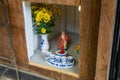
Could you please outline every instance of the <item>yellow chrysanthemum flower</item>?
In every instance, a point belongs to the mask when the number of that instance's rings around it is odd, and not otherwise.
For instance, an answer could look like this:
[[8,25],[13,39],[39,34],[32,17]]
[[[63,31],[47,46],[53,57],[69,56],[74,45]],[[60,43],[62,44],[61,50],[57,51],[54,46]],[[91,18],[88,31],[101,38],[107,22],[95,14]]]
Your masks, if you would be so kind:
[[40,22],[37,22],[37,25],[40,25]]
[[35,16],[39,11],[40,10],[36,10],[34,13]]
[[40,22],[42,19],[43,15],[41,11],[37,13],[36,18],[36,22]]
[[43,13],[44,12],[47,12],[47,9],[46,8],[42,8]]
[[39,22],[43,20],[46,24],[47,23],[51,20],[51,14],[47,13],[44,13],[41,11],[37,13],[36,18],[36,22]]
[[44,33],[42,34],[46,33],[46,29],[44,28],[42,28],[41,31],[41,33]]
[[50,16],[51,17],[48,13],[44,13],[43,19],[45,23],[49,22],[51,20]]
[[31,8],[33,9],[37,9],[37,6],[32,6]]

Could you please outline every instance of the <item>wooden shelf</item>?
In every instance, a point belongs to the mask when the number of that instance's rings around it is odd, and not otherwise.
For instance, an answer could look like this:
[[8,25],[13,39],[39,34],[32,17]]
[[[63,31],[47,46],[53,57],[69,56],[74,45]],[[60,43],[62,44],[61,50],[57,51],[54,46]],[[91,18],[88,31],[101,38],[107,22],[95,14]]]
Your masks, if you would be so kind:
[[66,71],[61,69],[57,69],[50,66],[49,67],[44,65],[39,64],[31,61],[30,63],[29,61],[29,65],[38,67],[48,70],[55,71],[61,73],[67,74],[68,75],[73,76],[77,78],[79,78],[79,75],[75,73]]

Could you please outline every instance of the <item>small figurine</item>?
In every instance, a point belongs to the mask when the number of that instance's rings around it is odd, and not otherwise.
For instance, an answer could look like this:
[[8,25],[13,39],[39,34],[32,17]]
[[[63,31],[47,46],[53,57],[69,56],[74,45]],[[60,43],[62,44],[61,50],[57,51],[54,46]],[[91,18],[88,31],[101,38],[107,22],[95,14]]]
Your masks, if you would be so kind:
[[78,43],[79,44],[75,45],[74,49],[78,55],[80,52],[80,44]]
[[65,31],[62,31],[62,32],[58,39],[58,49],[59,49],[61,54],[63,54],[64,50],[66,51],[67,50],[67,46],[68,44],[69,38]]

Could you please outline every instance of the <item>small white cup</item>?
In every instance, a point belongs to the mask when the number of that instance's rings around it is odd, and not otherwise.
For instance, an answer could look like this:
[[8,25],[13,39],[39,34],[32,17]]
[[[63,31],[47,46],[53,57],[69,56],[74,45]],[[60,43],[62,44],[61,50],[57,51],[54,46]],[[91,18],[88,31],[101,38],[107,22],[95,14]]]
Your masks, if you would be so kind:
[[67,59],[67,60],[68,63],[72,63],[73,61],[73,57],[72,56],[68,56]]
[[61,60],[61,57],[59,56],[55,56],[55,62],[59,63],[63,62]]
[[67,62],[67,58],[68,57],[64,56],[60,59],[62,59],[62,63],[65,64]]
[[46,60],[50,58],[50,55],[53,53],[51,52],[46,52],[45,57]]

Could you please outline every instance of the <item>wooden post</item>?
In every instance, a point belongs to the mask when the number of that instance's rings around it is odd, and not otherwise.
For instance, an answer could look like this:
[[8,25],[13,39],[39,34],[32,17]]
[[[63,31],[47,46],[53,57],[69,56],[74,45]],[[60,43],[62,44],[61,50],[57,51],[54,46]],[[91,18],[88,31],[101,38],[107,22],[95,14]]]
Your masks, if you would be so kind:
[[115,14],[117,2],[117,0],[102,0],[101,7],[101,12],[100,21],[99,36],[98,42],[97,57],[96,72],[96,76],[95,80],[108,80],[107,77],[109,73],[108,74],[109,70],[109,66],[111,53],[112,46],[113,34],[114,29],[115,17],[116,14]]
[[80,52],[79,67],[79,75],[81,80],[94,80],[96,64],[97,46],[98,35],[99,25],[100,9],[100,2],[102,1],[98,0],[81,0],[81,6],[80,21]]

